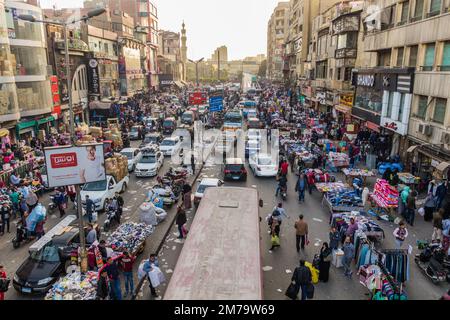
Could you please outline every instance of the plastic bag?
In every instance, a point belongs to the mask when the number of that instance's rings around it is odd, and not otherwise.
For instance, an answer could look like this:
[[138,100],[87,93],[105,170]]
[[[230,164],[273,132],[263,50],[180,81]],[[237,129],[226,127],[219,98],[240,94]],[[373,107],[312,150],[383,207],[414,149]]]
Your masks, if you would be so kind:
[[423,207],[418,209],[418,214],[423,217],[425,214],[425,210]]

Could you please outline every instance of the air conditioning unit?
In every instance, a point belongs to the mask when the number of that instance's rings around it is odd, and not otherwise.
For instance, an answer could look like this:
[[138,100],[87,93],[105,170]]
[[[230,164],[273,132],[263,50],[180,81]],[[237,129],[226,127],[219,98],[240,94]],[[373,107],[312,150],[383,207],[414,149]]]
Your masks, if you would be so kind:
[[441,142],[447,145],[450,145],[450,133],[444,133],[446,132],[442,133],[441,140]]
[[422,133],[427,136],[431,136],[433,132],[433,127],[429,125],[424,125],[423,131]]

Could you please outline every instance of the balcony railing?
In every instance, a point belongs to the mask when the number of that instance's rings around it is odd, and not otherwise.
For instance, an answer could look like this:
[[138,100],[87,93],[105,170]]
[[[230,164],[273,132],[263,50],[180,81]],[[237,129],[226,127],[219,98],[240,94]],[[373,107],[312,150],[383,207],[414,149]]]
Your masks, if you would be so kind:
[[450,65],[438,65],[437,67],[437,71],[441,71],[446,72],[450,71]]
[[411,23],[416,22],[422,20],[423,16],[422,18],[422,15],[421,15],[414,17],[410,19],[410,21]]
[[431,12],[427,13],[427,18],[428,18],[439,15],[440,14],[440,10],[438,10]]
[[420,71],[431,71],[433,70],[433,66],[420,66]]

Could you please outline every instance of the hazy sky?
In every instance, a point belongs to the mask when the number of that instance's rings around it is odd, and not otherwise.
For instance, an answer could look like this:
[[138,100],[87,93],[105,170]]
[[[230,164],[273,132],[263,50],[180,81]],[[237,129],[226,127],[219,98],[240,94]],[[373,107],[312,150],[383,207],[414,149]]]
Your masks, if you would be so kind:
[[[186,23],[188,42],[188,57],[192,59],[198,59],[202,57],[209,58],[215,48],[225,44],[228,48],[229,60],[242,58],[262,53],[266,54],[266,45],[267,23],[274,8],[279,1],[275,0],[153,0],[158,8],[160,30],[161,29],[179,32],[183,19]],[[55,3],[58,8],[82,6],[83,0],[41,0],[41,7],[50,9]]]

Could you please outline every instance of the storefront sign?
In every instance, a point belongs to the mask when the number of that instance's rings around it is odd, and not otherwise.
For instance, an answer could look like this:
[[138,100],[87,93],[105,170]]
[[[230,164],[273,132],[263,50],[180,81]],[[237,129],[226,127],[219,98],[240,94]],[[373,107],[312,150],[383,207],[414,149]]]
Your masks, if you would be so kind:
[[316,94],[316,98],[319,103],[322,104],[326,104],[326,93],[324,92],[317,92]]
[[100,85],[99,78],[98,63],[96,59],[89,59],[88,62],[88,73],[89,89],[89,93],[92,94],[96,95],[100,94]]
[[357,77],[357,84],[358,86],[362,86],[373,87],[375,84],[375,75],[372,74],[370,75],[359,74]]
[[350,109],[353,105],[353,94],[340,94],[339,104],[346,107],[350,107]]
[[391,122],[391,123],[386,122],[384,125],[385,128],[390,129],[396,131],[398,128],[397,124],[395,122]]
[[432,159],[431,163],[431,167],[432,165],[435,169],[436,168],[439,166],[440,162],[436,160]]

